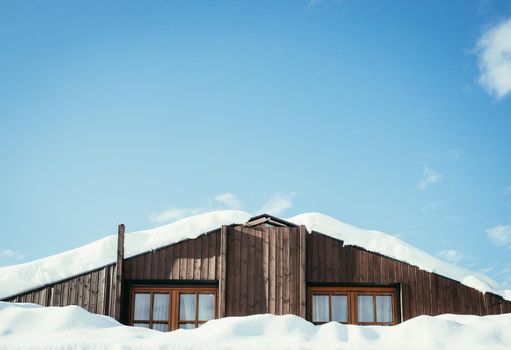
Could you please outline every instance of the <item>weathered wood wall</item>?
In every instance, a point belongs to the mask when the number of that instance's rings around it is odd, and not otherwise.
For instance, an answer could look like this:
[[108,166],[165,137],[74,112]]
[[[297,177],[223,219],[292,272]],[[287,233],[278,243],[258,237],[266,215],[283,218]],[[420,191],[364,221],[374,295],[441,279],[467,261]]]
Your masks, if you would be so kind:
[[227,239],[226,316],[238,316],[262,313],[285,314],[294,314],[305,317],[305,302],[306,298],[305,281],[306,232],[304,227],[246,227],[237,226],[228,228]]
[[[377,284],[386,285],[399,283],[401,287],[403,321],[422,314],[433,315],[448,313],[484,315],[511,312],[511,303],[493,294],[483,294],[458,282],[399,261],[352,246],[344,246],[342,242],[315,232],[308,234],[304,227],[262,227],[225,226],[195,239],[181,242],[124,260],[124,281],[181,281],[185,284],[191,281],[219,281],[219,304],[220,316],[234,316],[260,313],[293,314],[306,317],[306,286],[319,285],[327,283],[344,284]],[[16,302],[31,302],[47,306],[63,306],[75,304],[95,313],[115,316],[115,263],[108,266],[7,299]],[[125,302],[123,308],[128,308]]]
[[39,304],[45,306],[57,306],[78,305],[91,312],[100,314],[109,315],[114,317],[115,313],[115,281],[115,265],[113,264],[108,266],[41,288],[7,299],[7,301],[18,302],[27,302]]
[[[217,258],[220,252],[220,230],[216,230],[206,234],[202,235],[195,239],[184,241],[146,253],[129,258],[124,260],[124,269],[123,280],[204,280],[213,281],[218,279],[220,259]],[[45,306],[57,306],[78,305],[91,312],[120,318],[121,313],[116,313],[116,305],[115,301],[116,291],[116,265],[112,264],[103,268],[96,270],[28,292],[6,299],[6,301],[35,303]]]
[[211,281],[218,280],[220,275],[220,241],[221,237],[219,229],[190,240],[183,241],[163,248],[126,259],[124,263],[124,278],[128,280],[192,280]]
[[505,301],[501,297],[488,293],[484,294],[453,280],[434,273],[430,273],[408,264],[352,246],[344,246],[343,242],[313,231],[308,237],[308,252],[307,269],[308,283],[313,285],[327,283],[352,284],[356,283],[373,284],[400,284],[402,295],[402,310],[403,321],[419,315],[436,315],[446,313],[484,315],[506,313],[511,312],[511,302]]

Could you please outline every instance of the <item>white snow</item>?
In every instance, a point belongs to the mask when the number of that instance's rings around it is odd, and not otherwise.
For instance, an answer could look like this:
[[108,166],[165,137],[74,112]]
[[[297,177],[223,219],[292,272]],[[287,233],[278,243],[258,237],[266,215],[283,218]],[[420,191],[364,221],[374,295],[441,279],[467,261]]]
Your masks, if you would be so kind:
[[[394,236],[376,231],[360,229],[320,213],[306,213],[285,219],[288,221],[306,226],[309,231],[314,230],[341,240],[347,245],[359,246],[370,251],[379,253],[459,281],[482,292],[491,292],[502,296],[511,301],[511,290],[500,285],[487,276],[451,264],[428,254],[413,246],[402,241]],[[80,274],[115,262],[117,238],[114,234],[105,238],[75,249],[27,263],[0,268],[0,299],[13,295]],[[186,239],[193,238],[224,225],[245,223],[253,215],[245,211],[223,210],[197,215],[155,228],[126,234],[125,243],[125,256],[129,257]]]
[[301,318],[293,315],[277,316],[268,314],[243,317],[232,317],[211,321],[194,330],[179,330],[168,333],[122,325],[110,317],[92,314],[77,306],[57,307],[43,307],[32,304],[19,304],[0,302],[0,349],[87,349],[91,350],[110,349],[172,349],[176,350],[183,349],[304,349],[319,350],[349,348],[354,349],[483,349],[498,350],[511,348],[511,314],[492,316],[443,315],[434,317],[420,316],[393,327],[345,325],[333,322],[320,326],[316,326]]

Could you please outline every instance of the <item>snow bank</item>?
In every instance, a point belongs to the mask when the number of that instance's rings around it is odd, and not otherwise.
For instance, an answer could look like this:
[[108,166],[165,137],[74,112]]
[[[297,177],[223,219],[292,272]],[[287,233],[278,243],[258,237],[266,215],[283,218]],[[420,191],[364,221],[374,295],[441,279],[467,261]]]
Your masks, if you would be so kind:
[[124,326],[109,317],[89,313],[80,307],[74,306],[45,308],[32,304],[15,304],[0,302],[0,349],[87,349],[91,350],[110,349],[198,349],[316,349],[320,350],[348,348],[359,349],[487,349],[511,349],[511,314],[492,316],[474,316],[444,315],[435,317],[421,316],[392,327],[378,326],[363,326],[345,325],[333,322],[320,326],[316,326],[299,317],[290,315],[283,316],[265,315],[225,318],[208,322],[197,330],[182,330],[166,333],[140,328]]
[[[320,213],[306,213],[286,219],[287,221],[306,226],[309,231],[314,230],[344,241],[346,245],[353,245],[409,263],[430,272],[435,272],[458,281],[482,292],[491,292],[502,296],[511,301],[511,290],[507,290],[487,276],[451,264],[430,255],[390,235],[380,232],[357,228]],[[116,262],[116,235],[112,235],[76,249],[27,263],[0,268],[0,299],[13,295],[80,274]],[[189,238],[195,238],[201,234],[228,224],[245,223],[253,215],[243,211],[226,210],[207,213],[194,216],[166,225],[149,230],[135,232],[126,234],[125,243],[125,256],[129,257]]]

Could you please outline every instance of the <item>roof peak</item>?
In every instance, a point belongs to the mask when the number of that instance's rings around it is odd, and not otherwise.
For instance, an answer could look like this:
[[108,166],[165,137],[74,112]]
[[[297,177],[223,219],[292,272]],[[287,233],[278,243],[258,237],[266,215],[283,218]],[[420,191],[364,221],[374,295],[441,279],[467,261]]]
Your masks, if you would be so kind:
[[249,227],[263,225],[268,225],[278,227],[298,227],[298,225],[274,216],[269,214],[264,213],[259,215],[258,215],[251,218],[242,226]]

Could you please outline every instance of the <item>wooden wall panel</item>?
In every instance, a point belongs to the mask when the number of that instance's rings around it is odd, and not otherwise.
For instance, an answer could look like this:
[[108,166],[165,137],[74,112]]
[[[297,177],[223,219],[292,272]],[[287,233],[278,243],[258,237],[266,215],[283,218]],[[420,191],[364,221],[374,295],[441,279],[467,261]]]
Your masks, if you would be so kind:
[[226,316],[239,316],[257,313],[290,314],[305,315],[305,285],[306,265],[305,261],[306,247],[306,231],[297,227],[286,228],[280,227],[249,227],[235,226],[228,228],[227,234],[226,309]]
[[17,296],[6,299],[6,301],[35,303],[44,306],[57,306],[78,305],[91,312],[102,314],[108,314],[112,316],[104,306],[109,302],[105,297],[105,291],[109,288],[106,283],[105,276],[114,269],[114,265],[110,265],[101,269],[92,271],[39,289],[24,293]]
[[[247,315],[255,313],[294,314],[306,317],[307,285],[331,283],[342,284],[399,284],[401,293],[401,304],[403,321],[422,314],[434,315],[450,313],[485,315],[511,312],[511,302],[504,301],[501,297],[488,293],[484,294],[448,278],[421,270],[414,266],[352,246],[344,246],[342,242],[316,232],[308,234],[304,227],[258,227],[224,226],[224,237],[219,229],[194,239],[181,242],[124,260],[124,280],[184,280],[219,281],[219,290],[221,314],[227,316]],[[115,265],[110,265],[90,272],[9,298],[6,301],[31,302],[46,306],[79,305],[92,312],[115,316]]]
[[504,300],[500,297],[490,293],[482,293],[451,279],[432,273],[427,272],[416,267],[354,246],[344,246],[343,242],[313,231],[307,238],[308,242],[307,264],[308,278],[307,283],[311,285],[328,283],[349,284],[357,283],[372,284],[399,284],[402,298],[402,306],[403,321],[422,314],[433,315],[448,313],[483,315],[511,312],[511,302]]
[[143,254],[129,258],[124,260],[124,278],[127,280],[194,280],[209,281],[218,280],[219,275],[218,270],[217,257],[220,252],[220,230],[216,230],[206,234],[202,235],[195,239],[187,240]]

